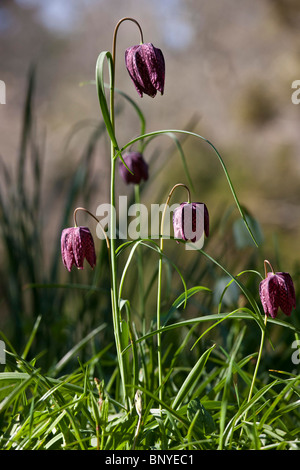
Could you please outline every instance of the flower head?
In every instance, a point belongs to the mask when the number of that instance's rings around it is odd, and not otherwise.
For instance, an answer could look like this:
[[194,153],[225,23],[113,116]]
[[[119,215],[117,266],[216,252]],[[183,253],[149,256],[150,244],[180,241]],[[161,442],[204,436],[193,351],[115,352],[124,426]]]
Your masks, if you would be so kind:
[[209,214],[206,205],[202,203],[189,203],[185,202],[180,204],[180,206],[175,209],[173,213],[173,220],[174,234],[175,238],[179,238],[185,240],[185,241],[189,240],[193,242],[197,241],[201,238],[203,231],[208,238],[209,234]]
[[96,263],[96,259],[95,248],[93,238],[89,229],[86,227],[79,226],[81,227],[73,227],[62,230],[61,241],[61,251],[63,263],[70,272],[73,264],[79,269],[83,269],[84,258],[85,258],[93,269]]
[[274,318],[275,318],[280,307],[284,314],[288,316],[291,315],[292,309],[296,307],[296,302],[294,285],[290,274],[285,272],[269,272],[264,280],[260,282],[259,289],[259,294],[265,314]]
[[164,57],[161,50],[155,47],[150,43],[143,43],[143,44],[132,46],[125,51],[125,61],[126,67],[139,95],[142,97],[144,93],[152,97],[156,96],[158,90],[163,96],[165,77],[165,64]]
[[133,172],[131,174],[124,164],[120,160],[119,169],[120,175],[127,184],[133,183],[134,184],[139,184],[143,180],[147,181],[148,177],[148,166],[144,159],[142,154],[138,152],[129,152],[124,157],[124,161],[129,169]]

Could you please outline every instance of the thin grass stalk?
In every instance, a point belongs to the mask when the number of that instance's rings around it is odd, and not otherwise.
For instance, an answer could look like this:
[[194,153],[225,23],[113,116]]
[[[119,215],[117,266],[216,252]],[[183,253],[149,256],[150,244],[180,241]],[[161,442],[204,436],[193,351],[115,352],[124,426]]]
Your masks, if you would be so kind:
[[[145,332],[145,307],[144,284],[144,275],[142,255],[142,248],[139,246],[137,250],[138,273],[139,291],[139,302],[140,314],[142,325],[142,329],[144,335]],[[135,202],[136,204],[140,204],[140,186],[136,183],[134,188],[135,198]],[[141,227],[141,217],[139,217],[140,229]]]
[[[267,322],[267,315],[265,315],[264,321],[264,325],[265,327],[262,331],[260,344],[257,361],[256,364],[249,392],[248,399],[248,403],[251,399],[255,383],[259,367],[262,355],[263,348],[265,339],[266,328]],[[245,414],[245,418],[246,420],[246,416]]]
[[[256,379],[261,359],[265,339],[267,322],[268,317],[266,313],[265,315],[264,320],[264,328],[261,329],[261,338],[259,350],[255,368],[253,375],[248,397],[247,403],[249,403],[251,399]],[[265,276],[267,275],[267,271],[266,262],[265,263]],[[245,422],[246,421],[247,415],[247,409],[244,418]],[[242,435],[243,429],[242,427],[240,436]]]
[[189,188],[185,185],[180,183],[173,186],[170,192],[167,199],[162,216],[161,222],[160,233],[160,250],[158,270],[157,300],[157,352],[158,362],[159,394],[159,398],[162,402],[162,397],[163,391],[162,386],[163,382],[162,373],[161,338],[161,300],[162,278],[162,260],[163,246],[164,228],[164,224],[166,209],[169,203],[173,193],[177,187],[184,187],[188,192],[188,202],[190,202],[190,193]]

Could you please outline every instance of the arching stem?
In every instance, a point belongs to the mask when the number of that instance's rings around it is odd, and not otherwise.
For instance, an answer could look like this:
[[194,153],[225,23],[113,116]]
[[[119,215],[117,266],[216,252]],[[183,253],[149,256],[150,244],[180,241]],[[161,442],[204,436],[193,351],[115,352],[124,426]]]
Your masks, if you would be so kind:
[[77,212],[79,211],[83,211],[87,213],[97,221],[102,232],[105,238],[108,250],[110,250],[110,245],[109,240],[106,233],[99,220],[95,215],[85,208],[81,207],[79,207],[75,209],[73,214],[74,226],[77,227]]
[[271,264],[268,260],[264,260],[264,265],[265,277],[267,277],[268,271],[267,265],[269,265],[269,267],[270,267],[273,274],[275,274],[274,270]]
[[179,187],[183,187],[187,190],[188,194],[188,201],[186,202],[190,203],[191,199],[191,194],[189,189],[186,185],[182,183],[177,183],[179,184],[174,185],[169,193],[164,209],[162,215],[161,225],[160,232],[161,237],[160,240],[160,248],[162,252],[163,246],[163,230],[164,222],[166,211],[166,209],[169,204],[171,198],[175,189]]
[[[110,192],[110,205],[111,209],[110,216],[111,235],[110,244],[111,248],[110,252],[111,268],[112,290],[111,301],[112,299],[112,309],[114,329],[117,353],[123,391],[124,402],[126,408],[130,405],[127,392],[126,383],[126,375],[122,352],[121,335],[121,318],[118,300],[117,271],[115,240],[116,236],[115,197],[115,180],[116,160],[115,156],[117,149],[111,140],[111,169]],[[116,47],[118,30],[121,24],[125,21],[132,21],[139,27],[142,42],[143,38],[142,30],[138,22],[134,18],[124,17],[117,24],[113,33],[112,52],[112,71],[110,79],[110,117],[113,133],[115,133],[115,117],[114,104],[115,80]]]

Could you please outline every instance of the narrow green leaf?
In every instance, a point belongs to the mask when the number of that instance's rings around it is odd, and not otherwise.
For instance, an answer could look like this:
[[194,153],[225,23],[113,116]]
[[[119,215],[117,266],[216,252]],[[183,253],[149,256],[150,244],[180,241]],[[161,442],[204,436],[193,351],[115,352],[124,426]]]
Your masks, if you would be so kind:
[[201,291],[206,291],[211,293],[211,289],[208,288],[203,286],[195,286],[189,289],[188,289],[186,293],[182,293],[173,303],[171,308],[170,311],[174,309],[178,309],[185,301],[197,293]]
[[42,315],[39,315],[36,320],[31,334],[29,339],[26,345],[23,353],[22,356],[23,359],[26,359],[27,355],[29,351],[33,341],[35,337],[40,323],[42,318]]
[[[21,393],[28,387],[30,383],[34,381],[36,375],[37,375],[38,371],[37,371],[31,375],[25,374],[24,374],[23,378],[17,387],[14,388],[10,394],[1,401],[0,406],[0,412],[1,412],[11,404],[17,396]],[[0,376],[2,375],[1,373]]]
[[89,341],[107,326],[106,324],[101,324],[101,325],[93,330],[84,338],[80,341],[67,353],[64,356],[56,365],[53,372],[57,373],[61,370],[72,357]]
[[200,376],[202,371],[204,368],[209,356],[216,345],[214,345],[205,351],[198,360],[188,375],[178,392],[172,404],[172,408],[176,410],[187,396],[191,392]]
[[96,64],[96,84],[99,102],[102,113],[103,119],[105,123],[109,136],[115,148],[118,149],[118,146],[113,126],[111,121],[109,109],[105,93],[104,80],[104,63],[106,58],[108,63],[110,78],[110,83],[114,82],[113,81],[113,73],[114,75],[113,66],[113,61],[111,53],[108,51],[104,51],[99,54]]

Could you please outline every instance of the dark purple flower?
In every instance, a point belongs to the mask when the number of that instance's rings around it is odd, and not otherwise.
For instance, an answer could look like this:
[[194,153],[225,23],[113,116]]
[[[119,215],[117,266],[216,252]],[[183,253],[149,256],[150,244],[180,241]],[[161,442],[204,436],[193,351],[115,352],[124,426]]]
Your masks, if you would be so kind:
[[142,97],[144,93],[152,97],[156,96],[158,90],[163,96],[165,77],[165,64],[164,57],[161,50],[155,47],[150,43],[143,43],[143,44],[130,47],[125,52],[125,63],[130,76],[137,90],[138,94]]
[[173,213],[173,222],[174,234],[175,238],[179,238],[185,240],[185,241],[189,240],[195,242],[201,238],[203,231],[208,238],[209,234],[209,214],[206,205],[202,203],[189,203],[185,202],[180,204],[180,206],[175,209]]
[[291,315],[292,309],[296,307],[295,291],[292,279],[289,273],[281,272],[269,272],[264,280],[260,282],[259,289],[259,294],[265,314],[274,318],[275,318],[280,307],[284,314],[288,316]]
[[65,266],[70,272],[73,264],[79,269],[83,269],[84,257],[88,262],[93,269],[96,264],[96,259],[95,248],[93,238],[88,227],[79,227],[73,227],[62,230],[61,241],[61,249],[62,259]]
[[133,183],[134,184],[139,184],[143,180],[147,181],[148,177],[148,166],[143,157],[141,153],[137,152],[130,152],[125,154],[123,158],[127,166],[132,172],[131,174],[121,160],[120,162],[119,169],[120,175],[127,184]]

